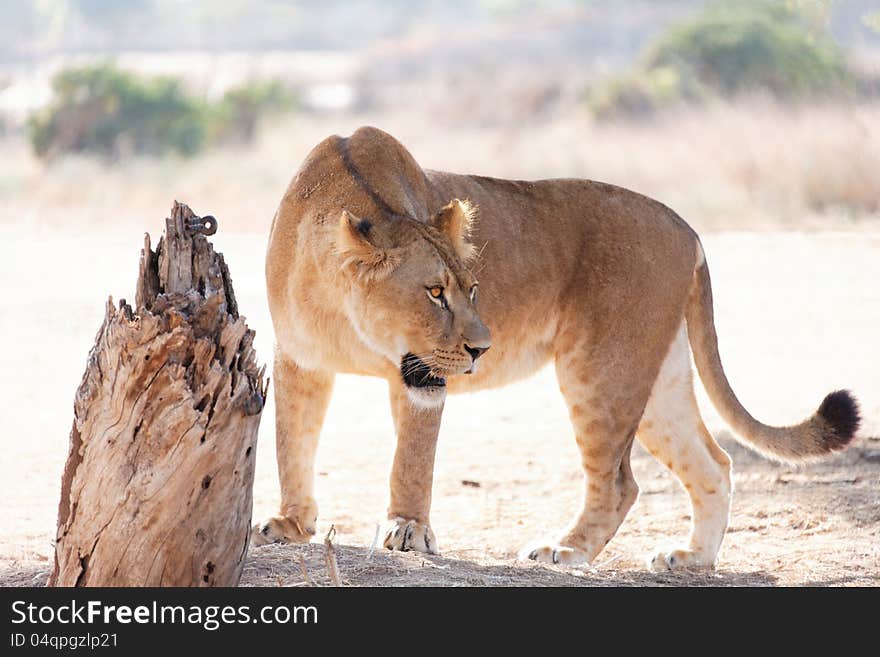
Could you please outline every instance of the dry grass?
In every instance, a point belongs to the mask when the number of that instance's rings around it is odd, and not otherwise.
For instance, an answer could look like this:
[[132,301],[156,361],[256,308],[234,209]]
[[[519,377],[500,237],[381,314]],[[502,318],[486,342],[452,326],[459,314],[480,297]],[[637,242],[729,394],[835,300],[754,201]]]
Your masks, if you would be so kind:
[[789,108],[755,98],[745,103],[679,111],[645,122],[595,122],[577,107],[556,118],[439,130],[429,115],[420,119],[407,113],[329,117],[295,116],[265,127],[254,147],[216,149],[196,159],[132,160],[117,166],[74,156],[49,167],[35,160],[22,140],[10,139],[0,143],[0,200],[3,223],[31,227],[130,227],[138,230],[151,224],[174,196],[222,216],[225,230],[265,232],[289,178],[309,150],[327,134],[348,134],[361,124],[374,124],[397,135],[425,167],[514,178],[588,177],[626,186],[666,202],[699,230],[774,228],[823,228],[847,226],[857,220],[876,220],[880,201],[880,129],[880,103]]

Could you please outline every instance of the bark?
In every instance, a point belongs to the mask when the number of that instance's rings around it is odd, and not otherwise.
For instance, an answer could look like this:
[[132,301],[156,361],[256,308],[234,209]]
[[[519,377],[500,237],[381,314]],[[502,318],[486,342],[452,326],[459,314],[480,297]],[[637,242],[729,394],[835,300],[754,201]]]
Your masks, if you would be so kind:
[[55,565],[48,584],[56,586],[235,586],[239,581],[249,541],[257,434],[267,388],[252,345],[254,335],[238,312],[228,267],[204,236],[217,228],[213,220],[206,226],[186,205],[175,203],[155,253],[145,234],[134,310],[123,299],[116,306],[110,298],[75,399],[69,453],[62,480],[55,548]]

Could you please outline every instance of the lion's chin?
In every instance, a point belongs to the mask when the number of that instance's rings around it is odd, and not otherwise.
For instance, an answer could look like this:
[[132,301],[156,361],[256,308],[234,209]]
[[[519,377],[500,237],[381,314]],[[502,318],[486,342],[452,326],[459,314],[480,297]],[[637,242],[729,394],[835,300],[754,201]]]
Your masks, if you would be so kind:
[[433,373],[429,367],[420,359],[411,353],[407,353],[401,360],[401,375],[408,395],[413,405],[423,408],[436,408],[442,405],[446,395],[446,379]]
[[442,406],[446,397],[446,387],[445,386],[436,386],[414,387],[406,386],[407,395],[414,406],[425,409],[435,409]]

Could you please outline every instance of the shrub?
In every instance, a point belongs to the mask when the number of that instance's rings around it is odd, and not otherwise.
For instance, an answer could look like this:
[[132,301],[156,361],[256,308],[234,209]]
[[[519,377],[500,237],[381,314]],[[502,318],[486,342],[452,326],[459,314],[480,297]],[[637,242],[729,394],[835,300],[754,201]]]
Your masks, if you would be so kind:
[[90,152],[112,158],[126,152],[160,154],[173,151],[185,155],[192,155],[204,145],[207,132],[206,106],[187,95],[176,80],[167,77],[143,78],[121,71],[109,64],[63,71],[53,79],[54,100],[50,105],[30,119],[31,143],[37,155],[45,157],[60,152]]
[[291,91],[277,82],[251,82],[228,91],[217,104],[208,104],[188,94],[176,79],[165,77],[147,78],[119,70],[110,64],[63,71],[53,79],[54,98],[50,105],[32,117],[29,126],[32,145],[38,156],[47,157],[66,152],[94,153],[110,158],[132,153],[158,155],[172,152],[187,156],[194,154],[213,141],[248,141],[253,138],[258,122],[264,115],[290,110],[297,104]]
[[228,90],[218,105],[216,116],[216,128],[218,138],[236,141],[249,141],[254,137],[258,123],[264,116],[292,111],[297,105],[297,98],[292,91],[277,81],[256,81]]
[[730,94],[755,89],[766,89],[782,97],[793,97],[839,90],[848,78],[846,64],[841,51],[828,35],[815,29],[796,11],[781,3],[729,3],[716,6],[698,19],[675,28],[653,46],[647,61],[648,68],[673,66],[692,75],[703,84],[724,94]]
[[826,32],[789,4],[759,1],[713,4],[696,18],[671,29],[648,48],[638,69],[600,87],[590,95],[590,104],[599,116],[607,116],[617,113],[633,115],[645,114],[677,102],[702,100],[713,95],[731,95],[754,90],[766,90],[781,98],[790,99],[837,92],[850,86],[851,80],[843,54]]
[[678,68],[665,66],[651,68],[640,69],[608,81],[588,96],[589,107],[598,118],[609,118],[617,114],[635,117],[650,115],[661,109],[686,101],[701,101],[709,92],[691,76],[682,76]]

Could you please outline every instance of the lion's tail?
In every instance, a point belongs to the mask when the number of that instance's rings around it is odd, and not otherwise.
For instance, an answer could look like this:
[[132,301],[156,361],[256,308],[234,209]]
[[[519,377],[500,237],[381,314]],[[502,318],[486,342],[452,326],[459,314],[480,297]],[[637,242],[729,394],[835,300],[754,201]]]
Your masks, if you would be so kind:
[[844,448],[850,443],[860,424],[859,408],[856,400],[847,389],[836,391],[827,395],[813,415],[797,425],[785,427],[773,427],[759,422],[744,408],[731,388],[720,359],[714,321],[711,281],[701,246],[699,246],[699,257],[686,314],[689,339],[697,369],[709,397],[723,418],[735,432],[741,442],[768,457],[784,461],[797,462],[816,458]]

